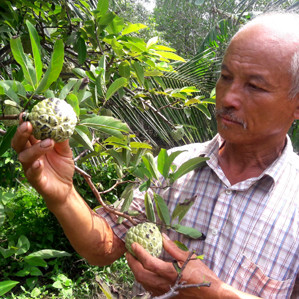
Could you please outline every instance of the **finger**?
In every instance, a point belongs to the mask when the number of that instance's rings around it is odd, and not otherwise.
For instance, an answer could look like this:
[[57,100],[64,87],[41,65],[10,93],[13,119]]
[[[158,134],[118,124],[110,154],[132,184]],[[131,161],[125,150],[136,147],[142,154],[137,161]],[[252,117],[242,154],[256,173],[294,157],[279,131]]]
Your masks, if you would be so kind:
[[163,294],[168,291],[170,287],[173,283],[174,282],[164,278],[159,275],[148,270],[143,267],[142,263],[135,258],[131,254],[127,252],[126,255],[127,262],[133,273],[137,282],[138,282],[148,291],[154,295],[158,295]]
[[14,150],[18,153],[19,153],[30,146],[29,138],[31,134],[32,130],[32,127],[30,123],[28,122],[23,122],[18,128],[12,140],[11,144]]
[[34,161],[30,168],[27,169],[26,174],[27,177],[30,182],[34,185],[35,181],[36,183],[38,182],[37,186],[44,184],[43,180],[46,179],[46,178],[42,176],[44,165],[42,160],[37,160],[35,161]]
[[20,162],[21,162],[26,169],[30,167],[33,163],[35,161],[51,149],[52,149],[54,145],[54,141],[51,139],[46,139],[33,145],[27,148],[20,153],[18,157]]
[[133,243],[132,248],[136,256],[137,260],[141,263],[144,268],[154,273],[158,273],[160,276],[165,277],[171,280],[175,280],[177,276],[177,273],[173,267],[171,263],[168,263],[149,254],[142,246],[137,243]]
[[177,246],[174,242],[170,240],[166,234],[162,233],[163,237],[163,246],[165,250],[166,251],[175,259],[178,261],[185,261],[187,258],[189,254],[189,252],[181,250],[181,249],[177,247]]

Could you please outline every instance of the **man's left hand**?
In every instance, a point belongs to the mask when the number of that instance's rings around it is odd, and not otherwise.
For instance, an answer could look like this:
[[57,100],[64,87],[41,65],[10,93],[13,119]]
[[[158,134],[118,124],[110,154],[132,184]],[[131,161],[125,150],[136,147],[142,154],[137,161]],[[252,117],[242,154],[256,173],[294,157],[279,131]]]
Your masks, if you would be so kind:
[[[143,287],[154,296],[158,296],[168,292],[171,286],[173,286],[177,278],[178,274],[172,263],[163,261],[150,255],[149,253],[138,244],[134,243],[132,247],[137,258],[134,258],[131,254],[127,253],[126,256],[128,263],[137,281],[142,284]],[[196,288],[181,290],[180,295],[184,295],[184,298],[193,298],[200,292],[203,297],[207,295],[206,291],[213,296],[209,298],[215,297],[209,291],[216,291],[215,287],[220,286],[221,282],[217,276],[201,261],[197,259],[193,259],[188,262],[187,266],[183,272],[183,275],[181,281],[185,281],[185,284],[195,284],[202,283],[204,280],[213,283],[213,288],[205,287],[200,289]],[[163,242],[164,249],[175,259],[181,268],[183,264],[188,257],[189,253],[178,248],[175,243],[170,240],[164,235]],[[203,290],[205,289],[209,289],[211,290]]]

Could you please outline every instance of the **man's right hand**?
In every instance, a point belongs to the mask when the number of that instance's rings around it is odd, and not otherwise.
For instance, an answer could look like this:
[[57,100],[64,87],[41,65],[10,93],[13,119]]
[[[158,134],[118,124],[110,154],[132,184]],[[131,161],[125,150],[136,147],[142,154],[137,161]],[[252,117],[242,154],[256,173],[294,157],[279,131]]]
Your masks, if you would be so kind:
[[72,180],[74,172],[74,163],[72,157],[72,152],[67,141],[60,143],[56,143],[50,139],[42,140],[44,141],[37,140],[31,135],[33,129],[30,122],[23,122],[18,128],[12,140],[12,146],[18,154],[19,161],[22,163],[26,177],[30,183],[44,198],[47,202],[48,205],[62,203],[66,198],[72,188],[73,183]]

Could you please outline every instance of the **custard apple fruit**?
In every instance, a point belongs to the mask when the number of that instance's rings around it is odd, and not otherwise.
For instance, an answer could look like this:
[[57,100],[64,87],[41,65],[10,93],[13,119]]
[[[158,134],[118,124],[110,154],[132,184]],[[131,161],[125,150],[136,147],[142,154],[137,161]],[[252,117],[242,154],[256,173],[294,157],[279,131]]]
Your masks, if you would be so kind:
[[33,134],[35,138],[42,140],[49,138],[51,138],[56,142],[62,142],[70,138],[74,131],[77,121],[77,117],[71,105],[64,101],[60,99],[56,98],[50,98],[42,101],[35,105],[32,109],[28,116],[25,116],[25,119],[30,121],[33,127]]
[[[3,113],[5,116],[10,115],[16,115],[20,113],[21,109],[18,107],[10,105],[4,105],[4,108]],[[2,123],[8,127],[20,124],[18,119],[16,120],[2,120]]]
[[131,254],[135,256],[135,255],[131,247],[131,245],[135,242],[139,244],[150,253],[153,257],[159,257],[162,251],[163,244],[162,240],[162,236],[156,224],[148,222],[145,222],[130,228],[126,234],[125,241],[125,245],[127,249]]

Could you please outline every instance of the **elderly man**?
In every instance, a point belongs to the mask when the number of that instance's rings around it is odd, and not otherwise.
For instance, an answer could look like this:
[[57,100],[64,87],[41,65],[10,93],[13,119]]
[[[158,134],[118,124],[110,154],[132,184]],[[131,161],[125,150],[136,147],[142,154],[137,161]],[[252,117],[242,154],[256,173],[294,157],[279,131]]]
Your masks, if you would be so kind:
[[[210,288],[189,288],[180,291],[179,298],[276,298],[299,298],[299,238],[299,158],[294,153],[287,133],[293,121],[299,118],[299,16],[290,14],[273,14],[256,18],[241,29],[233,38],[225,54],[216,88],[216,112],[219,134],[212,140],[203,144],[193,144],[182,147],[185,151],[180,157],[178,164],[191,157],[202,155],[210,158],[205,166],[184,176],[171,188],[161,191],[164,198],[168,198],[169,209],[173,209],[180,198],[197,197],[196,202],[182,224],[195,227],[207,235],[204,241],[189,240],[171,232],[163,240],[165,252],[163,259],[152,258],[140,245],[133,246],[137,259],[127,253],[127,260],[137,280],[154,295],[165,293],[175,281],[177,274],[169,258],[176,259],[180,265],[189,254],[182,251],[169,239],[179,239],[198,254],[204,254],[204,261],[193,260],[188,263],[181,280],[189,284],[210,281]],[[126,230],[123,226],[114,224],[107,214],[104,218],[93,212],[75,190],[72,181],[74,169],[72,154],[67,142],[55,144],[52,140],[37,141],[31,136],[32,126],[26,121],[18,129],[12,143],[23,165],[28,180],[44,198],[48,207],[56,216],[74,248],[92,264],[101,265],[110,264],[125,253],[123,238]]]

